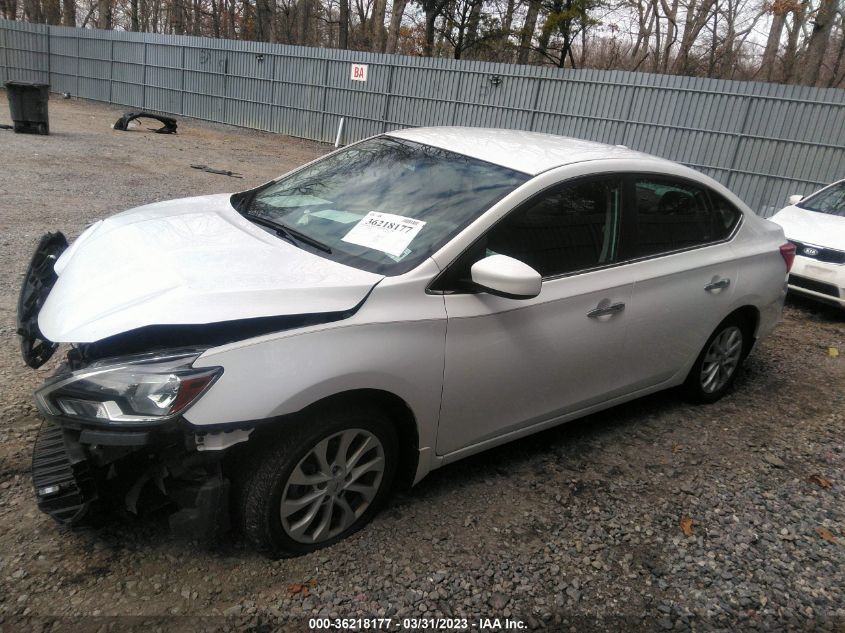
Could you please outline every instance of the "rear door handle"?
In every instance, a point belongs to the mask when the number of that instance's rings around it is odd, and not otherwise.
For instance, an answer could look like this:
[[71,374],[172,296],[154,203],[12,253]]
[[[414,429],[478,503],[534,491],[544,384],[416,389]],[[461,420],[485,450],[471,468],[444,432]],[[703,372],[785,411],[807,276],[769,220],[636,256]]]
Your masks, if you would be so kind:
[[723,289],[728,287],[731,283],[730,279],[723,278],[712,282],[706,285],[704,289],[709,292]]
[[586,314],[590,318],[597,318],[602,316],[611,315],[623,312],[625,309],[625,303],[620,302],[612,304],[606,305],[601,305],[590,311]]

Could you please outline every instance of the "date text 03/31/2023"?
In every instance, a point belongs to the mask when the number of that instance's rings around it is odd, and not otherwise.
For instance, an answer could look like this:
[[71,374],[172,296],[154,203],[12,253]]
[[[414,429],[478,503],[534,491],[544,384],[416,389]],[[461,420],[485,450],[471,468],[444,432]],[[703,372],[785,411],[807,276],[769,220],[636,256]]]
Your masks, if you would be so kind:
[[351,630],[355,631],[378,630],[408,630],[412,631],[429,630],[451,631],[474,630],[482,631],[519,630],[527,629],[526,624],[521,620],[517,619],[490,617],[472,618],[386,618],[376,617],[374,618],[309,618],[308,625],[310,630]]

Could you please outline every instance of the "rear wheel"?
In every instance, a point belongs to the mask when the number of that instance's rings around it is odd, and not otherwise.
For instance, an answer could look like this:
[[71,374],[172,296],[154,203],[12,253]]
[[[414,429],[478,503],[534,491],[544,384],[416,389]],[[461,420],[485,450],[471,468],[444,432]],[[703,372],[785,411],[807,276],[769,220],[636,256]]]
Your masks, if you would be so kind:
[[244,535],[261,551],[269,555],[283,557],[304,554],[332,544],[352,534],[368,522],[381,506],[390,490],[396,467],[397,443],[395,432],[389,420],[380,410],[351,406],[317,410],[304,417],[290,435],[260,453],[238,483],[236,493],[236,508]]
[[738,316],[727,318],[718,326],[706,343],[689,373],[684,385],[685,395],[694,402],[709,403],[717,401],[729,390],[735,379],[738,369],[751,347],[751,328],[746,320]]

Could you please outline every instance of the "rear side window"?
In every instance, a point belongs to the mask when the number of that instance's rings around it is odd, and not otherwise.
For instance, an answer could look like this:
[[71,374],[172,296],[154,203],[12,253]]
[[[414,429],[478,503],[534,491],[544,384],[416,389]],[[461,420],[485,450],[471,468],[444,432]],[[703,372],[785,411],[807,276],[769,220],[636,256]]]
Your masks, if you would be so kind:
[[728,237],[739,220],[741,212],[720,196],[694,184],[673,179],[638,176],[634,178],[634,199],[637,221],[637,235],[635,256],[639,257],[680,250],[719,241]]
[[798,207],[818,212],[845,217],[845,182],[828,188],[815,195],[809,197],[798,204]]

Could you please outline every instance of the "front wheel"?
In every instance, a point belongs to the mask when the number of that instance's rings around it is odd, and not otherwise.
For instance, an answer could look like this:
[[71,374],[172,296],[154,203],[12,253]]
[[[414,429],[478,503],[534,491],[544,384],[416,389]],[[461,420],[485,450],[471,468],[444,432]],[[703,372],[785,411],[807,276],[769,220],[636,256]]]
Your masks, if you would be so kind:
[[252,466],[244,472],[236,488],[236,508],[243,532],[259,551],[272,556],[286,557],[304,554],[332,544],[354,533],[370,520],[389,493],[396,467],[397,439],[392,424],[380,411],[363,407],[347,407],[316,410],[302,418],[290,434],[258,454]]
[[684,385],[684,392],[691,401],[701,403],[711,403],[720,399],[729,389],[735,379],[738,369],[750,349],[751,339],[750,329],[746,321],[737,317],[730,317],[719,325],[704,346],[689,373]]

